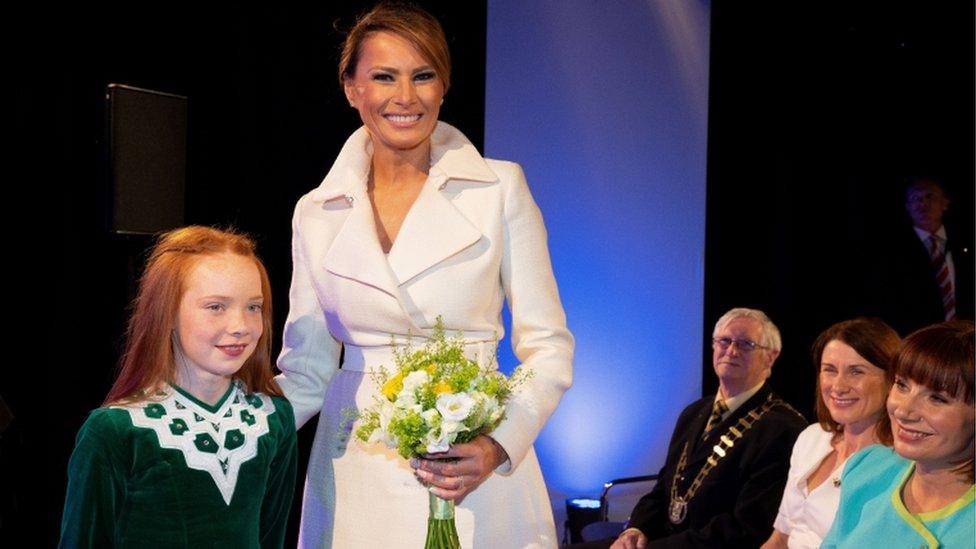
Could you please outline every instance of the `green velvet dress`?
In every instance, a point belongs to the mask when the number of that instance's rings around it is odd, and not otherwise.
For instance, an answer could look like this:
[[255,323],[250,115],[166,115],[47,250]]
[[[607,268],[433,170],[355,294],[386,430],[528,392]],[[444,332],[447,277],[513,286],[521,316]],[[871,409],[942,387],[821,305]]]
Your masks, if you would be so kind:
[[286,399],[257,393],[248,395],[241,384],[235,382],[215,406],[207,405],[175,386],[137,403],[93,410],[80,430],[69,465],[67,493],[61,531],[60,547],[137,547],[141,549],[171,547],[282,547],[295,484],[297,452],[294,412]]

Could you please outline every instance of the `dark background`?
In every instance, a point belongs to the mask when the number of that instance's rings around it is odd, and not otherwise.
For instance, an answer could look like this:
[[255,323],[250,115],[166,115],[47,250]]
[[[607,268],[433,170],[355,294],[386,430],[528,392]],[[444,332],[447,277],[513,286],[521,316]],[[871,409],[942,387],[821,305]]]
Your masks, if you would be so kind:
[[[122,333],[150,237],[110,234],[105,91],[109,82],[188,96],[186,223],[239,227],[256,238],[274,287],[275,357],[280,346],[280,330],[287,312],[287,293],[291,271],[290,220],[297,198],[319,185],[347,137],[362,124],[339,87],[336,68],[342,32],[374,2],[320,2],[304,8],[266,9],[223,3],[104,6],[19,14],[20,42],[14,108],[17,148],[12,160],[17,176],[7,179],[10,209],[8,240],[16,245],[8,257],[17,280],[8,287],[16,304],[7,309],[15,328],[15,361],[6,365],[0,391],[16,419],[0,441],[0,547],[24,532],[25,546],[53,546],[57,540],[66,482],[66,468],[75,434],[91,408],[98,407],[109,389],[124,341]],[[440,117],[460,129],[483,149],[486,21],[486,2],[419,1],[444,24],[453,58],[452,85]],[[315,422],[299,433],[307,456]],[[296,511],[301,500],[301,478],[296,493]]]
[[[765,310],[782,331],[784,347],[771,378],[776,390],[811,420],[815,377],[808,351],[819,332],[835,322],[861,315],[880,315],[904,334],[913,327],[890,316],[884,281],[893,263],[890,242],[907,229],[903,189],[908,176],[930,174],[943,179],[952,201],[946,222],[950,238],[963,238],[973,248],[974,119],[974,3],[915,2],[719,2],[712,3],[707,197],[706,202],[705,342],[719,316],[731,307],[748,306]],[[714,393],[717,387],[708,350],[704,358],[704,393]]]
[[[235,4],[91,7],[13,14],[15,96],[9,102],[14,142],[6,179],[5,258],[10,274],[6,313],[11,351],[0,389],[16,420],[0,439],[0,543],[6,546],[17,532],[29,534],[29,547],[55,544],[64,494],[66,464],[78,426],[107,393],[121,346],[126,310],[149,238],[116,236],[108,232],[104,86],[116,82],[188,96],[187,222],[236,226],[255,235],[272,278],[278,334],[286,312],[291,212],[297,197],[318,185],[347,136],[360,124],[339,90],[335,69],[340,36],[332,27],[337,18],[347,24],[366,2],[285,10],[246,8]],[[704,337],[720,314],[735,305],[764,308],[782,329],[785,346],[772,380],[783,396],[811,418],[813,371],[806,353],[817,333],[834,321],[874,311],[866,297],[878,265],[879,243],[905,223],[901,185],[908,174],[936,173],[949,185],[953,203],[951,231],[973,234],[973,5],[969,3],[895,2],[871,3],[713,2],[712,11]],[[453,86],[441,114],[480,147],[483,143],[486,3],[421,2],[445,23],[454,58]],[[716,388],[706,352],[704,392]],[[310,427],[301,433],[307,451]]]

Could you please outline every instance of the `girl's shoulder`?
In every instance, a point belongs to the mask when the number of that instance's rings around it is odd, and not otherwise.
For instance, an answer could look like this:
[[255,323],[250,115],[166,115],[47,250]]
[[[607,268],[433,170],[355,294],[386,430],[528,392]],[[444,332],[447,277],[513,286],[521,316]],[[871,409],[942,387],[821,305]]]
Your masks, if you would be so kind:
[[128,411],[124,408],[112,407],[100,407],[90,412],[78,431],[75,441],[75,452],[120,455],[133,444],[133,438],[136,431]]
[[93,410],[89,413],[81,428],[82,431],[86,431],[100,433],[116,433],[132,426],[129,410],[125,407],[113,405],[100,407]]

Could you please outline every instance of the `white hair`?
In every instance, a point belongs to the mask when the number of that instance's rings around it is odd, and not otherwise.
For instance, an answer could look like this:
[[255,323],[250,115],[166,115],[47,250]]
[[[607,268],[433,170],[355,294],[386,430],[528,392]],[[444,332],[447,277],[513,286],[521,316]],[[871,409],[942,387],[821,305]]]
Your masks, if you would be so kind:
[[762,339],[759,343],[764,346],[778,352],[782,350],[782,343],[780,333],[776,326],[765,313],[758,309],[740,308],[733,308],[720,317],[716,323],[713,332],[714,338],[720,330],[725,327],[733,321],[740,318],[750,318],[760,323],[762,332]]

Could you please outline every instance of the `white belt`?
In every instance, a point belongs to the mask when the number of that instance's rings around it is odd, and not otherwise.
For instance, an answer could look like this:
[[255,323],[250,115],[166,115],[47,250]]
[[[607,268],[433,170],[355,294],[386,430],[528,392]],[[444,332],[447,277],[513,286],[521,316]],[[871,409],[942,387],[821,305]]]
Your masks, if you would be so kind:
[[[344,354],[341,369],[346,371],[367,372],[375,370],[382,366],[389,371],[396,371],[396,366],[393,353],[394,349],[404,349],[406,342],[403,347],[390,345],[374,346],[360,346],[344,343]],[[465,354],[483,366],[489,366],[493,369],[497,367],[497,361],[493,360],[497,342],[494,340],[465,340]],[[415,339],[412,344],[414,349],[422,348],[426,339]]]

